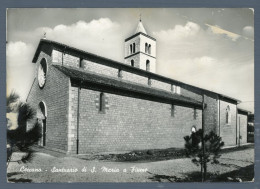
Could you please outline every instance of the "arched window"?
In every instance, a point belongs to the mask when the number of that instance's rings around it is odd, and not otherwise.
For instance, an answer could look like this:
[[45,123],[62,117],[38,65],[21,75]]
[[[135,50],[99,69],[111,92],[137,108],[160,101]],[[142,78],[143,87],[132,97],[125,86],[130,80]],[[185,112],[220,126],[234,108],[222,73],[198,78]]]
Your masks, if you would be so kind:
[[42,146],[45,146],[46,144],[46,125],[47,113],[47,109],[46,104],[42,101],[41,101],[38,106],[37,113],[37,120],[41,127],[41,135],[42,135],[41,139],[38,144]]
[[135,53],[135,43],[133,43],[133,53]]
[[105,96],[103,92],[101,94],[100,92],[99,103],[99,111],[101,112],[105,112]]
[[226,109],[226,124],[230,124],[231,122],[231,116],[229,104]]
[[131,60],[131,66],[135,67],[134,66],[134,60]]
[[133,52],[133,48],[131,43],[130,48],[130,54],[134,53]]
[[173,104],[171,104],[171,116],[174,117],[175,117],[176,111],[175,105]]
[[151,45],[149,43],[148,49],[148,53],[151,54]]
[[145,53],[149,52],[148,51],[148,45],[149,44],[145,43]]
[[151,86],[152,85],[152,81],[150,77],[148,79],[148,86]]
[[148,60],[146,60],[146,71],[150,71],[150,61]]
[[122,75],[122,69],[119,69],[118,72],[118,77],[120,78],[124,77]]

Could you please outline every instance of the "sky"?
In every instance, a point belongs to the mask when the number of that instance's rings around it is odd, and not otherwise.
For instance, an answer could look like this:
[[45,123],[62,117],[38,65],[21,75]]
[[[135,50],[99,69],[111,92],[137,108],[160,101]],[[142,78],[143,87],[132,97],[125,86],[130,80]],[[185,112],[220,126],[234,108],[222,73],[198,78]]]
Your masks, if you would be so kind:
[[124,39],[134,34],[141,14],[142,22],[148,34],[157,39],[156,73],[180,81],[216,92],[241,100],[239,107],[254,112],[254,10],[249,8],[167,8],[149,9],[139,8],[129,9],[125,8],[117,9],[63,9],[25,8],[21,9],[7,9],[7,44],[6,48],[7,64],[7,96],[13,89],[20,95],[22,100],[25,100],[35,77],[35,64],[31,62],[40,40],[46,31],[46,38],[124,63]]

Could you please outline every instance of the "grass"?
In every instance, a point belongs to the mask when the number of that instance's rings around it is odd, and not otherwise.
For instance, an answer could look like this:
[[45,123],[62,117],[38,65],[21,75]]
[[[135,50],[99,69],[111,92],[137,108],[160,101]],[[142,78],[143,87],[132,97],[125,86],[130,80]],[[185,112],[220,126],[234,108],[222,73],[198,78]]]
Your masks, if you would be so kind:
[[[119,154],[105,154],[89,156],[79,156],[79,158],[87,160],[95,160],[93,159],[102,160],[106,160],[120,162],[143,162],[156,161],[160,161],[174,159],[186,158],[186,156],[185,149],[175,148],[169,148],[167,149],[156,149],[132,151],[127,153]],[[248,145],[237,147],[222,149],[220,153],[222,154],[232,152],[244,150],[250,148],[251,148],[255,145],[253,143],[252,145]]]
[[[218,175],[213,173],[207,173],[207,180],[204,182],[249,182],[253,180],[254,176],[254,164],[248,166],[240,168],[240,169],[232,171],[222,174]],[[185,178],[179,178],[175,176],[165,175],[154,174],[150,173],[152,176],[148,178],[152,181],[163,182],[167,181],[168,182],[201,182],[201,172],[197,171],[193,172],[185,173]]]

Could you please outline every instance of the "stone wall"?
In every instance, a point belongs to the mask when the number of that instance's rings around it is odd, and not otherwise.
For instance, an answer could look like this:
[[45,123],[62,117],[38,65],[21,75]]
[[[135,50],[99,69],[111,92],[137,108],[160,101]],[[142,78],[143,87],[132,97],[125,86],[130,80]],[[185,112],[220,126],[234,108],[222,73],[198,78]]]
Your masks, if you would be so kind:
[[[197,118],[194,120],[194,109],[179,106],[175,106],[175,113],[174,118],[171,114],[171,104],[167,104],[118,95],[105,93],[106,101],[105,112],[99,112],[99,98],[100,92],[86,89],[81,89],[79,135],[79,153],[102,152],[127,151],[132,150],[168,148],[173,147],[180,148],[184,148],[184,141],[183,137],[190,134],[192,126],[196,126],[198,130],[201,126],[201,110],[197,110]],[[77,100],[75,100],[69,105],[72,107],[77,107]],[[74,125],[76,122],[76,112],[74,111]],[[75,151],[75,144],[71,147],[71,152]],[[75,95],[78,88],[72,88],[71,91],[75,91]],[[72,139],[73,145],[76,141],[76,137]]]
[[67,137],[68,115],[68,109],[69,85],[70,87],[69,79],[65,75],[58,71],[53,67],[51,66],[52,62],[51,58],[47,53],[41,52],[35,65],[37,71],[42,58],[46,59],[48,66],[47,73],[46,82],[43,88],[41,90],[38,84],[38,79],[36,77],[27,98],[27,102],[37,111],[40,101],[45,102],[47,111],[46,128],[46,147],[63,151],[67,153]]

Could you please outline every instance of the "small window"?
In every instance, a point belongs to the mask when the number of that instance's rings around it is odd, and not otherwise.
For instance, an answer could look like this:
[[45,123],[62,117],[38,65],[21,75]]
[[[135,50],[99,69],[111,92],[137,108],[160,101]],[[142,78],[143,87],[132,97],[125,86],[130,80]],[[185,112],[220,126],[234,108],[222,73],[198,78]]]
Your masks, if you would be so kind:
[[150,71],[150,61],[148,60],[146,60],[146,71]]
[[105,113],[103,112],[105,112],[105,95],[102,91],[102,93],[100,93],[99,102],[99,112]]
[[152,84],[151,78],[148,78],[148,86],[151,86]]
[[80,68],[82,68],[84,64],[84,59],[80,58],[79,65]]
[[171,91],[174,93],[176,93],[176,86],[175,85],[171,85]]
[[176,112],[175,111],[175,105],[173,104],[171,104],[171,116],[174,117],[175,117]]
[[134,67],[134,60],[131,60],[131,66]]
[[198,113],[196,108],[194,108],[194,110],[193,114],[194,120],[196,120],[198,116]]
[[148,45],[149,44],[145,43],[145,53],[148,53]]
[[226,111],[226,124],[230,124],[231,122],[231,117],[230,108],[231,107],[227,106]]
[[122,70],[120,68],[118,71],[118,77],[121,78],[123,77],[122,72]]
[[131,43],[130,45],[130,54],[134,53],[133,52],[133,48]]
[[135,47],[136,49],[135,44],[135,43],[133,43],[133,53],[135,53]]
[[151,45],[149,43],[148,49],[148,53],[151,54]]
[[176,92],[177,94],[181,94],[181,90],[180,86],[176,86]]

